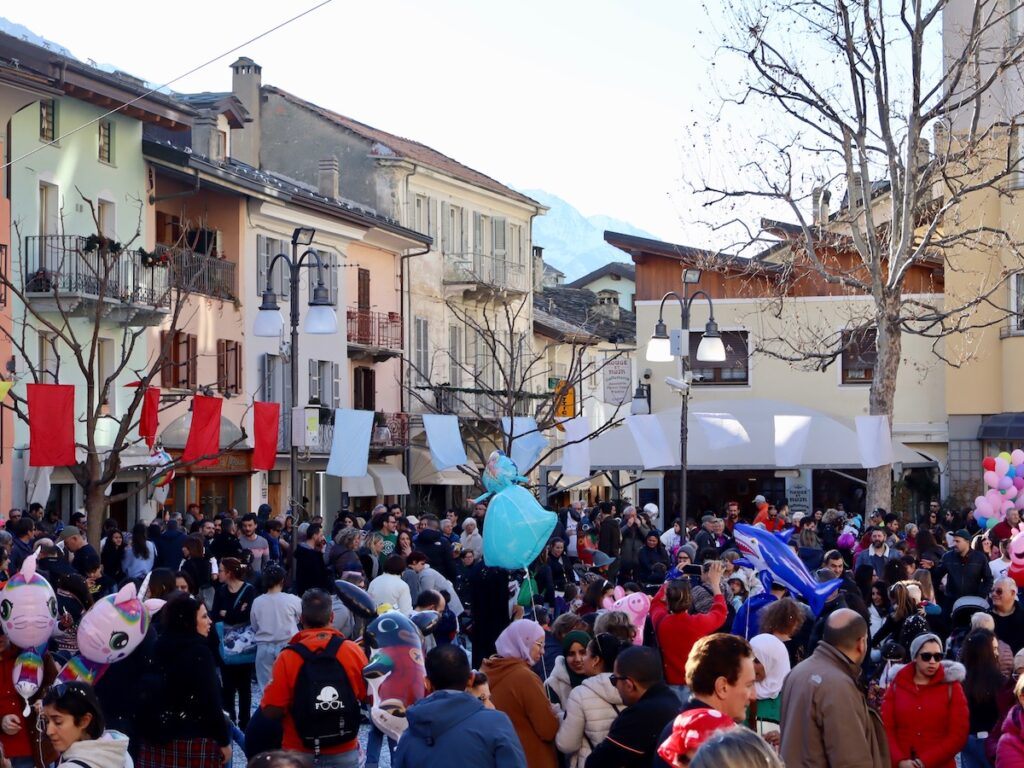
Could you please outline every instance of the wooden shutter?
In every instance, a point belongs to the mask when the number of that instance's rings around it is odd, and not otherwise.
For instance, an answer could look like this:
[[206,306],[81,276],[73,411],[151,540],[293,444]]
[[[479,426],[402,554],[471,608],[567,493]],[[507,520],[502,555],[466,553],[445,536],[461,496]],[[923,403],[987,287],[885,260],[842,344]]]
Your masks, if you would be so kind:
[[217,388],[222,392],[226,392],[228,388],[228,377],[227,373],[228,367],[228,356],[227,341],[222,339],[217,339]]
[[473,254],[478,255],[483,254],[483,236],[482,217],[479,212],[473,212],[472,216],[473,228]]
[[506,231],[507,222],[505,218],[494,218],[492,221],[492,239],[493,247],[492,251],[495,258],[505,259],[507,250],[506,245],[507,234]]
[[450,205],[446,202],[441,202],[440,210],[441,228],[441,251],[446,254],[452,252],[452,232],[450,212]]
[[331,252],[329,255],[329,265],[330,265],[327,284],[328,284],[330,297],[332,305],[337,306],[339,297],[339,266],[340,258],[337,253]]
[[341,366],[337,363],[331,363],[331,370],[333,389],[331,406],[334,410],[342,407],[341,383]]
[[273,373],[274,375],[272,355],[268,353],[264,353],[260,358],[261,364],[261,383],[260,400],[264,402],[273,402],[274,398]]
[[267,273],[269,266],[268,254],[269,250],[268,239],[265,235],[257,235],[257,296],[262,297],[262,294],[266,287]]
[[[280,262],[276,268],[277,289],[279,302],[290,302],[290,271],[284,262]],[[275,239],[270,257],[271,261],[278,253],[287,253],[290,245],[287,241]]]
[[426,197],[427,233],[434,239],[435,249],[437,246],[437,240],[436,217],[434,208],[435,206],[435,200],[431,197]]
[[376,411],[375,398],[376,393],[375,386],[375,369],[371,368],[363,368],[365,381],[364,388],[364,395],[365,399],[364,410]]
[[369,270],[364,268],[358,268],[358,309],[362,311],[370,309],[370,282],[371,278]]
[[160,353],[162,356],[162,361],[160,375],[161,386],[167,388],[171,388],[175,386],[174,354],[175,350],[173,344],[173,334],[168,331],[160,331]]
[[308,398],[311,403],[313,400],[320,401],[319,374],[319,361],[312,359],[308,359],[308,389],[309,393]]
[[242,363],[243,359],[241,342],[233,341],[231,345],[234,357],[230,371],[234,380],[230,382],[230,386],[235,394],[239,394],[243,391],[242,378]]
[[457,325],[450,325],[449,332],[449,356],[450,360],[449,371],[449,384],[454,387],[460,387],[462,378],[463,345],[462,340],[462,328]]
[[186,359],[187,381],[185,386],[192,389],[197,388],[197,374],[198,352],[197,336],[193,334],[187,334],[187,349],[188,351]]

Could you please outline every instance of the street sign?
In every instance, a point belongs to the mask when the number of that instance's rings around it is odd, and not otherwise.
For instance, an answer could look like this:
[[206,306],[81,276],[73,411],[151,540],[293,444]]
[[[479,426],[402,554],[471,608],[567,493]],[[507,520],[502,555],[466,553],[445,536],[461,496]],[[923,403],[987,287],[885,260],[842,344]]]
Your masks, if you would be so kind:
[[562,380],[557,385],[555,391],[556,402],[555,405],[555,417],[559,419],[570,419],[576,417],[575,396],[575,388],[570,385],[568,381]]
[[601,370],[604,386],[604,393],[603,398],[606,403],[618,406],[630,401],[632,397],[632,369],[631,360],[625,356],[607,359]]

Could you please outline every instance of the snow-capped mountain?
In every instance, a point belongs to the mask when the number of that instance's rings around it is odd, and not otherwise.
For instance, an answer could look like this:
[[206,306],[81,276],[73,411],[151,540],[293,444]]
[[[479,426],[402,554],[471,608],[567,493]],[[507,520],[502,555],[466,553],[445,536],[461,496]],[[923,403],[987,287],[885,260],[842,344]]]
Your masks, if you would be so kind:
[[542,190],[524,189],[523,193],[551,208],[546,214],[533,220],[533,244],[544,247],[544,261],[566,273],[566,282],[580,277],[611,261],[630,261],[622,251],[607,244],[603,238],[604,231],[608,230],[657,239],[654,235],[639,229],[626,222],[604,215],[583,216],[577,209],[563,199]]

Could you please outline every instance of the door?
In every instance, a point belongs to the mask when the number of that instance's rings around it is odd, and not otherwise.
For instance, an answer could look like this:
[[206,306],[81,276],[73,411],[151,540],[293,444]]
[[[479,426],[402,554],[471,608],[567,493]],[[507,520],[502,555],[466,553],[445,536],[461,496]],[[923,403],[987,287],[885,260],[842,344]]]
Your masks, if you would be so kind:
[[211,517],[221,513],[225,513],[233,504],[233,489],[230,477],[216,476],[212,477],[203,477],[199,479],[199,495],[198,502],[204,514]]
[[[108,508],[108,516],[116,521],[121,531],[131,530],[128,521],[128,499],[124,499],[111,503]],[[111,496],[117,496],[130,490],[134,484],[122,483],[112,483],[111,492]]]

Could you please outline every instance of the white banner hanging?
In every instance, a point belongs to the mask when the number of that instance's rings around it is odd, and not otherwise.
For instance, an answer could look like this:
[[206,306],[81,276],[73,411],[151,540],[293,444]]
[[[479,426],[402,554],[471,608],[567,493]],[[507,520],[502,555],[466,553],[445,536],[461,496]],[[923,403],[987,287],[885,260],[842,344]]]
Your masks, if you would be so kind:
[[656,415],[632,415],[625,418],[643,461],[644,468],[648,470],[674,467],[678,466],[678,458],[672,449]]
[[722,450],[749,444],[751,441],[749,435],[743,426],[733,415],[726,413],[694,413],[693,416],[700,426],[708,443],[708,447],[714,450]]
[[432,462],[435,468],[440,471],[468,463],[468,458],[462,440],[457,415],[429,414],[423,414],[423,421]]
[[590,430],[588,418],[580,416],[573,419],[562,422],[565,432],[565,438],[566,444],[563,449],[561,470],[564,475],[575,476],[583,478],[589,477],[591,471],[590,448],[590,441],[588,437]]
[[332,445],[326,471],[328,475],[339,477],[361,477],[367,475],[368,458],[374,415],[373,411],[338,409],[335,413],[335,421]]
[[511,458],[515,463],[520,473],[525,474],[536,463],[544,449],[548,447],[548,441],[537,429],[536,419],[529,417],[502,417],[503,432],[511,438]]
[[804,465],[804,453],[808,439],[811,425],[811,417],[804,415],[774,415],[774,449],[776,466],[780,468],[798,467]]
[[894,456],[889,421],[886,415],[875,416],[859,416],[855,418],[859,449],[862,467],[871,468],[892,464]]

